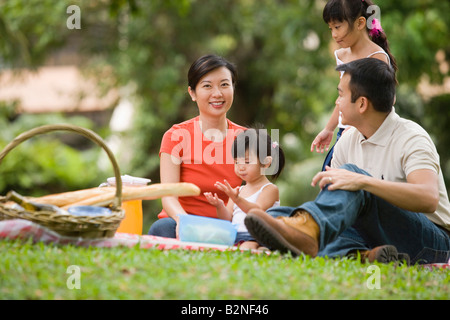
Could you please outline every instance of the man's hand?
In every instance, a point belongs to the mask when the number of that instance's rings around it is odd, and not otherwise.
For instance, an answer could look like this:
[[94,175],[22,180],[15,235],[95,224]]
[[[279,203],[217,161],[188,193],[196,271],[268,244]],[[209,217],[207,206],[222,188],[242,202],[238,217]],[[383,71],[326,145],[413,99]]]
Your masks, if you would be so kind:
[[316,174],[313,178],[311,184],[314,188],[318,184],[321,189],[328,185],[328,190],[339,190],[355,191],[360,190],[364,188],[364,180],[368,178],[365,175],[353,172],[343,169],[334,169],[326,165],[326,171],[322,171]]

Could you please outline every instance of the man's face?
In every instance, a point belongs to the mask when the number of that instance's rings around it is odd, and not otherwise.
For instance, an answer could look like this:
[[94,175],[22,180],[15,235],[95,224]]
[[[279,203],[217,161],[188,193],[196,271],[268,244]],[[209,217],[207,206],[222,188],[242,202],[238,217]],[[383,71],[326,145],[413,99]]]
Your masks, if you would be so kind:
[[356,106],[359,100],[358,98],[355,102],[351,102],[351,91],[349,87],[350,79],[351,81],[351,76],[345,73],[341,78],[338,87],[338,93],[339,95],[336,101],[336,105],[338,106],[341,116],[342,120],[342,124],[348,125],[352,125],[354,126],[357,119],[356,116],[358,115]]

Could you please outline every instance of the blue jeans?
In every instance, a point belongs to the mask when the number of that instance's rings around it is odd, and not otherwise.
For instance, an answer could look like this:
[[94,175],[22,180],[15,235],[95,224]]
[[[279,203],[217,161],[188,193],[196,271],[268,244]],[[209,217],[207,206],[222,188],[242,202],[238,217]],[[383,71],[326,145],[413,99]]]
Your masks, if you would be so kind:
[[169,217],[165,218],[163,218],[158,220],[152,224],[149,230],[148,234],[151,235],[169,238],[176,238],[176,225],[177,225],[175,220]]
[[[319,226],[320,230],[319,243],[319,256],[341,257],[355,250],[369,250],[377,246],[389,244],[395,246],[399,252],[410,254],[411,264],[444,263],[448,261],[450,254],[450,236],[442,229],[429,220],[424,214],[412,212],[401,209],[370,193],[362,190],[358,191],[351,191],[339,190],[329,191],[326,186],[318,195],[314,201],[307,202],[298,207],[280,207],[267,210],[273,216],[291,216],[297,209],[302,209],[310,213]],[[346,164],[340,168],[362,174],[369,175],[368,173],[354,165]]]
[[236,245],[246,241],[256,241],[250,234],[249,232],[237,232],[236,239],[235,238],[235,243]]

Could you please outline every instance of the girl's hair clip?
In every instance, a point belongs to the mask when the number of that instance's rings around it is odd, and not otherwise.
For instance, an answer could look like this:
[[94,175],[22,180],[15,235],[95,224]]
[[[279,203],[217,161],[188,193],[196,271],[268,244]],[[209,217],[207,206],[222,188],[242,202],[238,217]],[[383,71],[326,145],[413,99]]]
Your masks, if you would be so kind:
[[373,19],[372,22],[372,26],[370,32],[369,30],[369,34],[372,38],[377,37],[379,36],[381,32],[383,32],[380,21],[377,19]]
[[274,149],[279,145],[278,142],[274,141],[272,143],[272,148],[274,148]]

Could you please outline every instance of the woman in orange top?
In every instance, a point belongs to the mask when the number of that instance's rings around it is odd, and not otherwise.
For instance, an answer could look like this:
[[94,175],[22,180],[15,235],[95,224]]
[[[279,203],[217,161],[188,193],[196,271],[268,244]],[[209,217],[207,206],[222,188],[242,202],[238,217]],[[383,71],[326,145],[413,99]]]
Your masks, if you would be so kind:
[[173,126],[163,136],[160,151],[160,173],[161,183],[188,182],[193,183],[201,189],[201,195],[193,197],[166,197],[162,198],[163,211],[158,215],[159,220],[154,223],[149,230],[149,234],[159,236],[173,238],[178,237],[178,214],[191,214],[217,218],[216,209],[205,199],[204,192],[215,192],[225,203],[229,200],[226,194],[216,189],[214,185],[216,181],[226,179],[232,187],[241,186],[242,180],[234,173],[234,160],[231,154],[231,146],[236,136],[246,128],[229,121],[226,115],[232,104],[237,73],[235,66],[223,58],[215,55],[207,55],[200,58],[192,64],[188,73],[188,91],[193,101],[197,103],[199,115],[194,118]]

